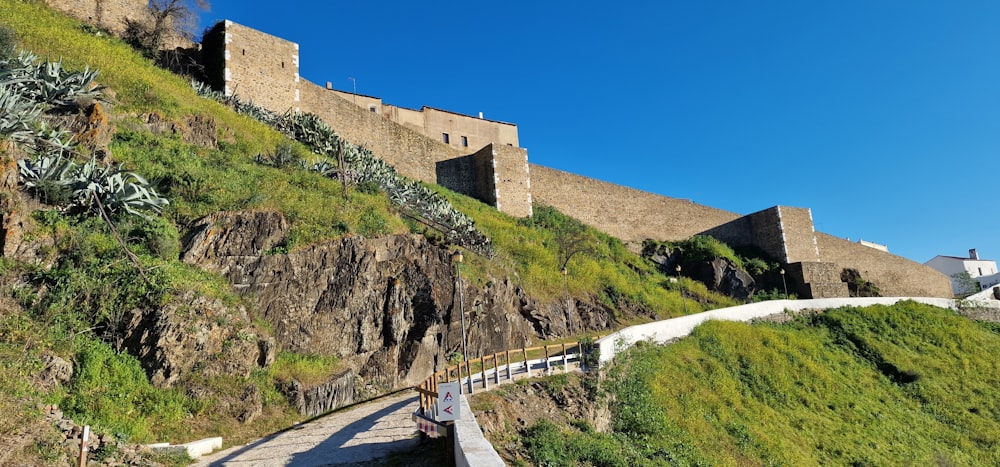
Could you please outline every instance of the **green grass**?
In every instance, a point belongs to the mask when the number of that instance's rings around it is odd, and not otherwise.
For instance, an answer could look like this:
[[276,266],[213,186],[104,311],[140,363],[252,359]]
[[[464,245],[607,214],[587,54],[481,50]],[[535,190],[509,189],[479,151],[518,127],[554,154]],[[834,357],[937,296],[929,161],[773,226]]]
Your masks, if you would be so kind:
[[[502,268],[514,272],[515,277],[530,294],[543,301],[553,301],[565,297],[566,292],[575,297],[593,295],[617,312],[617,318],[628,320],[635,314],[664,318],[680,316],[685,306],[679,288],[671,285],[669,278],[658,271],[654,265],[632,252],[619,240],[587,227],[592,239],[590,252],[573,256],[567,264],[567,276],[561,274],[556,231],[539,225],[531,219],[515,219],[479,201],[434,187],[458,208],[475,219],[480,229],[492,238],[499,256],[494,262],[475,257],[468,261],[470,267],[463,270],[474,279],[503,274]],[[710,291],[701,283],[684,278],[687,312],[691,313],[738,304],[734,299]],[[535,206],[535,217],[556,217],[562,222],[577,222],[546,206]]]
[[1000,465],[1000,398],[996,397],[1000,373],[995,357],[1000,351],[1000,338],[993,326],[976,323],[943,309],[907,302],[895,305],[837,309],[784,324],[751,325],[714,320],[697,328],[691,336],[669,346],[642,345],[629,352],[612,372],[608,389],[615,399],[613,433],[594,435],[564,427],[556,438],[548,426],[534,427],[525,441],[528,451],[544,457],[550,444],[571,454],[572,462],[600,462],[584,449],[590,442],[616,451],[626,463],[641,465]]

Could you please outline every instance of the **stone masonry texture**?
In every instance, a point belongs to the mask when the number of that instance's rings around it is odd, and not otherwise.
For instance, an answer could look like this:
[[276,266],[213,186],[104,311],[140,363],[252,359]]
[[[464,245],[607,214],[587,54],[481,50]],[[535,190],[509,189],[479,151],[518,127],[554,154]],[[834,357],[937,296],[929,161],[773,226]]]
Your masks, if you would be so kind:
[[299,106],[298,44],[231,22],[227,20],[224,24],[224,42],[226,46],[224,54],[225,68],[224,75],[226,95],[236,95],[251,99],[256,103],[273,111],[281,113],[290,110],[296,110]]
[[101,27],[118,35],[125,31],[126,19],[139,20],[144,17],[148,1],[144,0],[46,0],[47,4],[53,8],[77,19]]

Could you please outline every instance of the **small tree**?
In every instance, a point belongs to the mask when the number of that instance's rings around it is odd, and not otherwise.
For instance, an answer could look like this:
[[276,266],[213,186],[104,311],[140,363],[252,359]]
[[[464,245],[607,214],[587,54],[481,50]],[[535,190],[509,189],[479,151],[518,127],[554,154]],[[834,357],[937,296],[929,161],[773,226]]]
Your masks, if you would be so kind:
[[965,272],[957,273],[951,275],[952,280],[955,285],[955,293],[956,297],[966,297],[980,291],[980,284],[966,271]]
[[148,17],[140,21],[126,20],[125,40],[135,47],[143,51],[147,54],[153,56],[164,47],[170,37],[178,37],[190,40],[194,38],[194,34],[198,21],[198,10],[207,11],[210,7],[209,0],[150,0],[147,9]]

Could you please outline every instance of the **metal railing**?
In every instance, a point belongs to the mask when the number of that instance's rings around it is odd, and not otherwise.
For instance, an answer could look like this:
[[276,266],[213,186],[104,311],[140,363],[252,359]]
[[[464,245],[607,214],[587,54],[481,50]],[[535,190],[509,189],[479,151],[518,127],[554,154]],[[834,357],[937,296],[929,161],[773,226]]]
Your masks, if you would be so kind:
[[594,336],[589,345],[590,349],[582,348],[585,344],[579,341],[506,350],[456,364],[434,373],[412,389],[420,394],[420,414],[433,418],[439,383],[455,381],[462,382],[463,393],[472,394],[478,385],[483,390],[488,390],[491,384],[498,385],[503,381],[512,380],[519,375],[525,374],[530,378],[535,371],[541,374],[551,374],[555,371],[569,372],[572,365],[577,365],[577,369],[586,370],[583,355],[597,350],[595,342],[601,336]]

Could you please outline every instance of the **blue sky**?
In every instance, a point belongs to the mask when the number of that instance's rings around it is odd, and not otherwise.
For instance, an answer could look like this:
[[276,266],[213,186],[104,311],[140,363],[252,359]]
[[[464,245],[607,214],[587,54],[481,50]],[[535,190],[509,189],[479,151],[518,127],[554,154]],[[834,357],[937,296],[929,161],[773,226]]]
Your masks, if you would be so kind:
[[300,43],[302,77],[350,91],[356,79],[357,92],[383,98],[386,103],[415,108],[425,105],[518,124],[520,141],[532,162],[656,193],[745,214],[777,205],[811,208],[817,230],[841,237],[887,244],[891,252],[923,263],[938,254],[962,256],[975,247],[984,259],[1000,259],[1000,218],[995,211],[1000,123],[1000,1],[856,1],[817,2],[755,0],[595,2],[591,1],[417,2],[375,1],[331,2],[212,0],[212,10],[202,15],[204,27],[224,18]]

